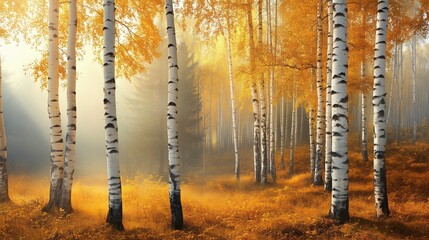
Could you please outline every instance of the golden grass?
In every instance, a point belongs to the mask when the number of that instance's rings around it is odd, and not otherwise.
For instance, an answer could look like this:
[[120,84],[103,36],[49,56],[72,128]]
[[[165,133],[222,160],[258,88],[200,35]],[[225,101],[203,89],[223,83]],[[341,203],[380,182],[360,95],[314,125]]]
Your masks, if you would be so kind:
[[238,183],[233,176],[214,176],[203,178],[196,176],[186,179],[182,187],[182,198],[185,221],[184,231],[171,231],[169,225],[170,219],[167,184],[159,178],[138,176],[132,179],[123,178],[124,225],[127,230],[123,232],[114,231],[104,225],[107,209],[107,184],[105,180],[82,178],[75,181],[72,194],[74,213],[66,217],[59,215],[42,214],[40,208],[47,202],[49,182],[48,178],[37,179],[24,176],[10,176],[10,193],[13,203],[0,205],[0,239],[298,239],[429,239],[429,191],[426,185],[429,181],[428,164],[429,144],[419,143],[415,146],[389,146],[388,163],[388,186],[391,217],[384,220],[375,219],[372,174],[372,162],[362,163],[358,152],[350,153],[350,221],[343,225],[337,225],[326,217],[330,204],[330,193],[324,192],[323,188],[311,186],[305,147],[298,149],[296,160],[296,174],[292,177],[287,176],[287,171],[279,171],[277,184],[270,183],[266,186],[255,185],[250,174],[243,176]]

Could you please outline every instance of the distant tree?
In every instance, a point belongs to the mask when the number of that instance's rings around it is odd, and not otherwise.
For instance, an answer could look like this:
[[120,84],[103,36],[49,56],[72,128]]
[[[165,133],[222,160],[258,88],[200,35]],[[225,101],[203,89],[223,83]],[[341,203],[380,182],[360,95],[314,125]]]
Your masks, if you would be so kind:
[[349,219],[348,178],[349,167],[348,162],[348,104],[347,81],[348,58],[347,39],[347,0],[334,0],[333,3],[333,37],[334,41],[333,46],[332,88],[331,92],[332,100],[332,164],[332,190],[331,207],[329,211],[329,216],[341,223],[343,223]]
[[9,201],[8,184],[7,160],[7,147],[6,132],[4,122],[3,106],[2,99],[3,101],[2,87],[3,83],[2,79],[1,62],[1,53],[0,55],[0,203]]
[[386,149],[385,151],[387,137],[386,114],[386,103],[385,99],[386,93],[385,85],[386,43],[386,39],[388,16],[388,0],[378,0],[377,11],[376,37],[375,40],[374,63],[374,74],[373,97],[372,101],[373,109],[374,145],[374,185],[375,205],[377,217],[382,217],[389,216],[390,212],[388,206],[387,189],[386,166],[385,162],[386,154]]
[[172,0],[166,0],[165,5],[167,23],[168,45],[168,70],[169,74],[168,83],[167,119],[168,156],[169,162],[169,191],[170,199],[171,221],[171,225],[173,229],[182,229],[183,225],[183,216],[181,199],[180,178],[180,173],[181,163],[179,147],[178,118],[178,68],[177,47],[175,31],[174,16],[174,10]]
[[116,94],[115,71],[115,0],[104,0],[104,36],[103,59],[104,89],[104,109],[105,133],[107,166],[108,188],[108,213],[106,222],[115,229],[122,230],[124,229],[122,222],[122,198],[121,181],[119,163],[118,130],[116,108]]

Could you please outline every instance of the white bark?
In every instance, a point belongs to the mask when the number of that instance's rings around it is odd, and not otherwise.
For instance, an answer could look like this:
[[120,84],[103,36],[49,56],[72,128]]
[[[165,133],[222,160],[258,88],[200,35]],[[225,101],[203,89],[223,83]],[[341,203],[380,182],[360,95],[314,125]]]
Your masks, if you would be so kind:
[[8,183],[7,160],[7,143],[5,127],[4,123],[4,119],[2,99],[2,88],[3,84],[2,80],[1,61],[1,53],[0,55],[0,203],[9,201],[8,187]]
[[332,177],[332,198],[330,212],[330,216],[341,223],[343,223],[349,219],[349,214],[348,205],[349,207],[348,192],[349,180],[348,173],[349,169],[348,160],[348,105],[347,82],[348,57],[347,40],[347,0],[333,0],[333,19],[334,23],[333,34],[334,43],[333,47],[332,80],[332,88],[331,92],[332,100]]
[[262,78],[262,82],[259,86],[260,101],[261,111],[261,184],[266,184],[267,182],[268,163],[267,154],[267,132],[266,125],[267,121],[266,116],[266,108],[264,92],[264,81]]
[[227,34],[226,38],[227,42],[228,60],[229,77],[230,83],[230,95],[231,103],[232,123],[234,152],[235,160],[235,176],[238,181],[240,178],[240,165],[239,156],[238,137],[237,120],[235,104],[234,97],[234,80],[233,75],[232,56],[231,35],[230,31],[231,31],[230,21],[228,17],[227,22]]
[[374,189],[376,213],[378,217],[388,216],[390,214],[388,207],[386,170],[385,161],[386,154],[385,149],[387,136],[386,121],[386,105],[385,98],[386,94],[385,83],[385,67],[387,22],[388,20],[388,0],[378,0],[376,33],[374,59],[374,74],[373,97],[372,103],[373,107],[374,147]]
[[58,89],[59,85],[59,41],[58,36],[59,4],[59,0],[49,0],[49,33],[48,56],[48,111],[50,122],[50,143],[51,147],[50,160],[50,191],[49,202],[43,209],[43,211],[51,211],[59,207],[60,203],[63,173],[63,142],[61,124],[61,115],[59,105]]
[[322,166],[323,158],[322,154],[324,141],[324,107],[323,90],[322,67],[322,8],[323,4],[321,0],[318,5],[317,16],[318,21],[317,22],[317,69],[316,73],[317,81],[317,95],[318,103],[317,114],[316,147],[316,152],[315,167],[314,178],[313,185],[319,186],[323,184],[322,177]]
[[169,192],[170,198],[171,218],[172,229],[181,229],[183,226],[183,217],[181,201],[180,180],[180,174],[181,162],[179,150],[178,121],[178,113],[177,109],[178,97],[178,68],[177,47],[175,31],[174,16],[174,10],[172,0],[166,0],[166,8],[165,6],[167,22],[168,46],[168,69],[169,73],[168,88],[167,120],[168,151],[169,167]]
[[122,197],[120,173],[119,161],[118,130],[116,110],[116,95],[115,72],[115,0],[104,0],[104,29],[103,65],[104,81],[104,111],[105,133],[107,166],[108,184],[108,191],[109,209],[107,219],[107,223],[113,227],[119,229],[123,229],[122,218]]
[[[309,135],[310,155],[310,168],[311,178],[312,182],[314,178],[314,174],[315,154],[315,147],[314,128],[314,110],[311,104],[310,103],[309,116]],[[311,69],[310,91],[310,93],[311,97],[313,94],[313,69]]]
[[331,116],[332,112],[331,97],[331,91],[332,69],[332,62],[333,40],[332,32],[333,30],[333,13],[332,0],[328,0],[328,35],[327,58],[327,67],[326,90],[326,118],[325,125],[326,129],[325,140],[326,141],[325,148],[325,183],[324,185],[325,191],[332,191],[332,178],[331,173],[332,169],[332,159],[331,155],[332,147],[332,127],[331,122],[332,118]]
[[[256,82],[253,80],[251,84],[252,107],[253,113],[253,148],[254,170],[254,175],[255,181],[258,185],[261,181],[261,169],[260,132],[260,120],[259,103],[257,87]],[[252,72],[255,65],[255,51],[253,29],[253,25],[252,8],[253,0],[248,0],[247,4],[248,4],[247,14],[248,20],[249,43],[250,49],[250,63],[249,65]]]
[[61,200],[61,206],[67,214],[72,212],[71,199],[71,194],[74,170],[74,163],[76,159],[76,120],[77,116],[76,95],[76,47],[77,25],[77,7],[76,0],[69,0],[69,32],[67,49],[68,53],[67,68],[67,114],[68,120],[66,138],[66,142],[64,166],[63,186]]

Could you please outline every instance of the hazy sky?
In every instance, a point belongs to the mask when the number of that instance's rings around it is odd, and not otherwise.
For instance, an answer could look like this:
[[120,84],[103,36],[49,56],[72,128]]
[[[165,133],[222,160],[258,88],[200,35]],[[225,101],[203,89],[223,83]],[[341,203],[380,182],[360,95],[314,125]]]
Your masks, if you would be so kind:
[[[24,162],[31,161],[32,165],[36,162],[40,164],[42,171],[49,172],[49,122],[47,110],[47,90],[40,90],[40,84],[35,82],[29,71],[25,74],[24,67],[36,59],[38,53],[23,45],[10,44],[2,46],[1,50],[4,91],[4,106],[11,106],[5,108],[5,115],[16,116],[10,112],[18,111],[18,105],[22,106],[30,119],[6,119],[6,131],[11,132],[23,131],[22,125],[28,125],[30,121],[34,121],[38,129],[27,133],[31,139],[13,139],[17,136],[10,136],[8,145],[9,155],[9,164],[14,165],[17,161]],[[94,60],[94,56],[91,51],[87,51],[85,59],[77,64],[78,75],[77,86],[77,152],[76,175],[93,172],[97,167],[105,171],[105,165],[103,102],[103,79],[102,66]],[[119,116],[124,115],[122,105],[123,97],[129,93],[132,85],[129,81],[122,79],[117,79],[117,106]],[[60,86],[60,100],[62,117],[63,132],[65,135],[66,117],[66,89]],[[126,116],[117,117],[120,125],[126,124]],[[31,144],[20,144],[20,146],[10,146],[15,142],[23,142]],[[40,150],[41,154],[33,154],[34,149]],[[14,156],[18,156],[30,159],[14,159]]]

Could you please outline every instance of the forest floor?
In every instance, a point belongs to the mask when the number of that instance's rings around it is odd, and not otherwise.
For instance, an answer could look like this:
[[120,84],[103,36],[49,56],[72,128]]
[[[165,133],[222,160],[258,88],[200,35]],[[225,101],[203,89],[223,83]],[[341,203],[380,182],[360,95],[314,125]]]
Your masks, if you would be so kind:
[[[389,202],[391,217],[381,220],[375,217],[373,190],[372,161],[362,162],[357,146],[352,146],[349,153],[350,169],[350,221],[343,225],[338,225],[326,217],[330,206],[330,193],[324,192],[323,187],[311,186],[309,179],[307,149],[303,146],[296,151],[296,175],[289,177],[286,170],[279,170],[277,184],[270,184],[264,187],[253,184],[251,173],[251,159],[245,159],[247,167],[239,184],[232,176],[225,176],[229,171],[220,176],[201,178],[195,175],[184,179],[182,190],[182,198],[185,223],[183,231],[174,231],[169,228],[170,221],[167,185],[156,177],[146,178],[141,176],[123,180],[124,224],[127,231],[119,232],[112,230],[104,225],[107,208],[107,184],[103,181],[78,179],[74,185],[73,194],[74,213],[67,216],[46,214],[41,212],[42,205],[47,202],[48,190],[48,180],[17,176],[10,176],[10,192],[12,203],[0,204],[0,239],[170,239],[378,239],[429,239],[429,143],[417,143],[417,145],[389,145],[388,150],[387,171]],[[219,158],[219,164],[227,160]]]

